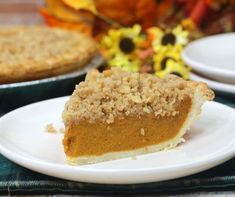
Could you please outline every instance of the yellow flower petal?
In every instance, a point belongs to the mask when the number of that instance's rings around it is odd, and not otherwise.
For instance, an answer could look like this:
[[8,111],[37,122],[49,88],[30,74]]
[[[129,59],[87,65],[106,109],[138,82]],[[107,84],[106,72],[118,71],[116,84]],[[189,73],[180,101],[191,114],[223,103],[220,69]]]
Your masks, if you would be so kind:
[[169,74],[179,74],[181,76],[185,79],[189,79],[189,73],[190,69],[184,66],[183,62],[181,61],[177,61],[169,60],[167,63],[166,69],[162,71],[156,73],[158,77],[162,78],[163,77]]

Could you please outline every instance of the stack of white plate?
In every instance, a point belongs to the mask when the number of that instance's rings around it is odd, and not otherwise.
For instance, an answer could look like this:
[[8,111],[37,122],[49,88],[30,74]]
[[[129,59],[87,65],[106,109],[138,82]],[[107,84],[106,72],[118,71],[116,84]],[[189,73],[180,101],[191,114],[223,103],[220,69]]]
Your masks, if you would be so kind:
[[195,41],[186,46],[183,52],[182,57],[185,63],[191,67],[192,71],[190,74],[190,79],[196,81],[201,81],[207,83],[209,86],[211,88],[218,92],[231,96],[235,96],[235,33],[228,33],[212,36],[206,37]]

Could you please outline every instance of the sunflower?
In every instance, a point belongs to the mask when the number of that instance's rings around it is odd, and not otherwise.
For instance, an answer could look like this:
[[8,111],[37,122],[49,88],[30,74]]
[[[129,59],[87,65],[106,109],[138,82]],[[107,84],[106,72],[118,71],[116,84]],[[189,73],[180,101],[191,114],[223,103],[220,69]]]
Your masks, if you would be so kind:
[[177,45],[176,47],[165,50],[159,51],[159,52],[154,54],[153,58],[154,64],[154,70],[157,71],[157,72],[165,69],[168,61],[171,60],[179,62],[181,59],[182,46],[181,45]]
[[185,79],[189,79],[189,74],[190,68],[185,66],[183,62],[181,61],[177,61],[172,59],[168,59],[167,63],[166,61],[166,65],[165,69],[158,72],[156,72],[156,75],[161,78],[169,74],[173,74],[183,78]]
[[[100,48],[104,55],[107,59],[110,66],[117,66],[125,68],[127,70],[134,71],[132,70],[138,71],[141,63],[138,59],[137,61],[137,51],[141,48],[141,44],[143,41],[143,35],[141,35],[141,26],[139,25],[135,25],[131,28],[126,28],[112,29],[108,31],[107,35],[103,36],[101,40]],[[133,64],[135,65],[130,65]]]
[[176,26],[173,30],[169,30],[169,29],[164,31],[157,27],[153,27],[149,29],[148,28],[148,33],[150,40],[151,38],[153,48],[155,52],[158,52],[162,50],[164,51],[176,46],[183,46],[187,44],[188,40],[188,32],[184,30],[183,29],[181,25]]
[[114,67],[119,67],[123,69],[124,70],[134,72],[138,72],[140,68],[141,62],[140,60],[131,56],[127,56],[121,53],[117,53],[119,54],[116,54],[113,58],[109,60],[109,66]]

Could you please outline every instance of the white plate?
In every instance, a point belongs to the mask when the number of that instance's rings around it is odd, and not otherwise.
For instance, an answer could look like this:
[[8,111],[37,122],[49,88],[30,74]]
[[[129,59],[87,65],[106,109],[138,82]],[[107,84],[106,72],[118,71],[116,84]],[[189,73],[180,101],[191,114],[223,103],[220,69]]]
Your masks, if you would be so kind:
[[223,34],[211,36],[194,41],[187,45],[183,51],[182,56],[183,60],[197,72],[202,74],[208,77],[222,82],[235,84],[235,33],[226,33],[228,34]]
[[218,91],[222,93],[224,93],[228,95],[235,96],[235,85],[223,83],[211,80],[204,77],[203,77],[191,72],[190,75],[190,79],[194,81],[199,81],[207,83],[209,87],[216,91]]
[[120,184],[141,183],[165,180],[185,176],[205,170],[217,165],[235,156],[235,110],[224,105],[214,102],[206,103],[203,108],[202,113],[199,119],[192,127],[186,136],[186,142],[173,150],[166,151],[139,156],[135,160],[132,158],[128,158],[89,165],[81,166],[70,166],[65,163],[65,158],[61,141],[63,136],[60,134],[51,134],[44,131],[44,126],[48,123],[53,123],[57,129],[62,126],[61,115],[62,110],[67,97],[62,97],[41,102],[20,108],[4,116],[0,120],[0,150],[3,155],[9,159],[25,167],[48,175],[71,180],[86,182],[114,184]]

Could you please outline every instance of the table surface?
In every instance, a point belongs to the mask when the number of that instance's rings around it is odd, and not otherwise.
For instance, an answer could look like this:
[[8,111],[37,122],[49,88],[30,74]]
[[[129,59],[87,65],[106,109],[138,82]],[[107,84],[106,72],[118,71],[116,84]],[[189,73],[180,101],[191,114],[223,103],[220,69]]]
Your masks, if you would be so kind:
[[[229,194],[235,195],[232,191],[235,191],[235,157],[232,159],[221,165],[200,173],[178,179],[160,182],[142,184],[120,185],[111,185],[99,184],[83,183],[63,180],[38,173],[32,171],[22,167],[8,160],[1,155],[0,156],[0,194],[7,195],[40,194],[52,195],[61,194],[65,194],[69,195],[74,194],[94,194],[98,195],[107,194],[144,194],[148,193],[155,194],[174,194],[192,192],[229,191]],[[235,108],[235,98],[228,98],[216,97],[216,101],[220,102]]]

